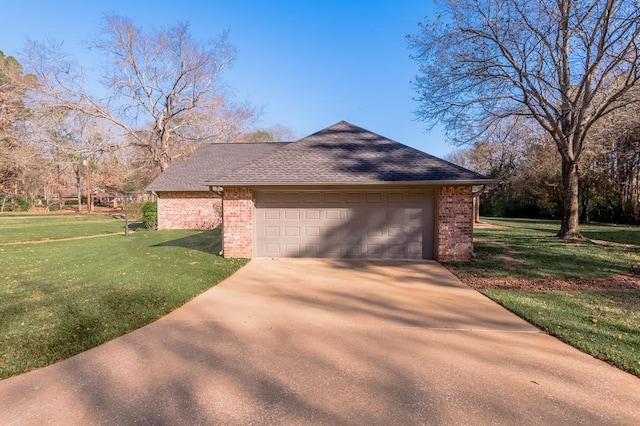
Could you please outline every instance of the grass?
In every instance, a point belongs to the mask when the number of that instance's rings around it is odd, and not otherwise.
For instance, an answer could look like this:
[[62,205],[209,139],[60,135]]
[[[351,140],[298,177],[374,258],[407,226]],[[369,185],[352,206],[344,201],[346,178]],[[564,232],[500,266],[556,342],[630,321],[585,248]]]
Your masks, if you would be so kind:
[[[475,229],[474,236],[476,259],[468,265],[454,264],[460,274],[491,277],[498,276],[506,277],[575,278],[607,277],[640,270],[640,227],[627,226],[581,225],[581,231],[585,237],[603,241],[596,244],[589,241],[564,241],[554,237],[560,227],[559,222],[524,220],[487,220],[486,222],[502,227]],[[505,262],[505,256],[513,258],[513,262]]]
[[[577,279],[604,278],[640,271],[640,227],[605,225],[583,225],[580,230],[586,238],[598,240],[595,244],[589,241],[563,241],[554,237],[559,227],[559,222],[532,220],[484,220],[500,227],[474,230],[476,258],[468,264],[450,264],[451,270],[463,279],[470,276],[523,279],[532,278]],[[481,292],[533,324],[588,354],[608,362],[640,378],[640,290],[590,291],[556,291],[538,292],[494,289]]]
[[613,291],[561,292],[525,292],[506,290],[485,290],[483,293],[533,324],[584,352],[614,365],[628,372],[640,377],[640,291],[631,290]]
[[114,234],[124,231],[124,222],[104,216],[72,215],[67,216],[16,218],[3,215],[0,218],[0,244],[30,241],[43,241],[103,234]]
[[220,248],[220,233],[216,231],[136,231],[125,237],[116,233],[122,230],[123,220],[87,216],[79,218],[13,219],[0,219],[0,234],[3,242],[14,242],[24,239],[31,241],[113,233],[107,237],[0,246],[0,379],[50,364],[86,350],[154,321],[229,276],[244,264],[244,260],[224,259],[217,255]]
[[[0,379],[50,364],[88,349],[154,321],[227,277],[244,264],[245,260],[230,260],[219,257],[220,235],[217,231],[136,231],[126,238],[122,236],[123,221],[104,217],[76,215],[63,217],[0,218]],[[581,278],[606,277],[640,269],[640,227],[589,225],[581,227],[585,236],[602,241],[597,244],[586,242],[566,242],[553,238],[559,227],[557,222],[522,220],[491,220],[502,227],[475,230],[477,258],[472,263],[448,265],[458,276]],[[640,377],[640,291],[568,291],[533,292],[506,290],[485,290],[484,294],[541,328],[580,349]],[[71,240],[67,238],[94,236],[111,234],[105,237]],[[22,241],[42,242],[14,245]]]

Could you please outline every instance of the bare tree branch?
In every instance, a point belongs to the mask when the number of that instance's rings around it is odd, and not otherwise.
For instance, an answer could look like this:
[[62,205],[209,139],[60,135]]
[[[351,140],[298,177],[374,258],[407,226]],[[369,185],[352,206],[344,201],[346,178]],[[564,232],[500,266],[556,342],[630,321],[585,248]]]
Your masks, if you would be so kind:
[[154,164],[161,172],[174,160],[193,148],[193,142],[210,141],[224,142],[230,134],[239,134],[255,117],[255,111],[246,105],[235,105],[222,83],[221,72],[235,59],[235,50],[228,44],[226,32],[214,41],[200,42],[191,37],[188,24],[183,23],[146,33],[125,18],[111,15],[105,19],[104,27],[92,46],[105,55],[106,63],[102,81],[108,95],[102,100],[88,91],[89,85],[81,69],[66,58],[57,44],[30,41],[28,51],[29,63],[40,82],[40,105],[47,110],[64,109],[110,122],[120,129],[127,142],[147,150]]
[[637,100],[624,95],[640,83],[640,53],[638,46],[640,35],[640,6],[636,0],[449,0],[439,18],[420,26],[420,32],[408,39],[421,68],[414,84],[420,102],[416,116],[430,122],[443,121],[456,142],[465,143],[509,117],[521,117],[533,121],[551,137],[562,159],[563,201],[563,221],[559,236],[578,237],[578,165],[590,130],[600,119]]

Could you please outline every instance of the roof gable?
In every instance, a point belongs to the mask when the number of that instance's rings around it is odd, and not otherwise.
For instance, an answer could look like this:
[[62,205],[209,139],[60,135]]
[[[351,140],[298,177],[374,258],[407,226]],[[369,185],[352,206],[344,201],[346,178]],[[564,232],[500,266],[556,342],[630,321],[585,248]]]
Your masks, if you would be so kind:
[[321,184],[377,183],[396,182],[464,182],[468,183],[489,182],[489,178],[423,152],[394,141],[347,122],[342,121],[334,125],[268,153],[263,156],[216,177],[209,176],[204,181],[214,185]]

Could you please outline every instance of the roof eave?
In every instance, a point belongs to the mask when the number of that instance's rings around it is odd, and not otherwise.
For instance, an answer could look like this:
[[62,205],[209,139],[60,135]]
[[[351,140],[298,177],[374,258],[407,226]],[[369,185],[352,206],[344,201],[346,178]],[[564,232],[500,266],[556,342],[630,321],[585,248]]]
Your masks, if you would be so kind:
[[230,181],[226,182],[214,181],[199,182],[202,186],[239,187],[255,187],[268,186],[272,187],[285,186],[379,186],[394,186],[398,185],[407,186],[462,186],[485,185],[496,183],[497,181],[493,179],[467,179],[463,180],[441,180],[419,181],[377,181],[355,182],[285,182],[238,182]]

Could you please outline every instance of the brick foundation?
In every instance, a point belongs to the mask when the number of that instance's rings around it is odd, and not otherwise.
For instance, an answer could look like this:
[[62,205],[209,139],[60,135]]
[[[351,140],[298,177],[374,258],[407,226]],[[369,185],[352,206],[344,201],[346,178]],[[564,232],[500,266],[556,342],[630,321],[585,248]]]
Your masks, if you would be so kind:
[[437,216],[437,226],[438,230],[437,241],[437,260],[442,262],[453,261],[469,261],[473,254],[473,210],[472,187],[442,187],[438,189]]
[[206,191],[200,192],[158,192],[158,229],[211,229],[219,226],[222,222],[221,212],[222,208],[222,202],[221,197],[213,193]]
[[223,233],[223,250],[225,258],[253,258],[253,211],[254,205],[252,197],[252,190],[249,188],[237,187],[224,188],[223,199],[223,219],[224,224]]

